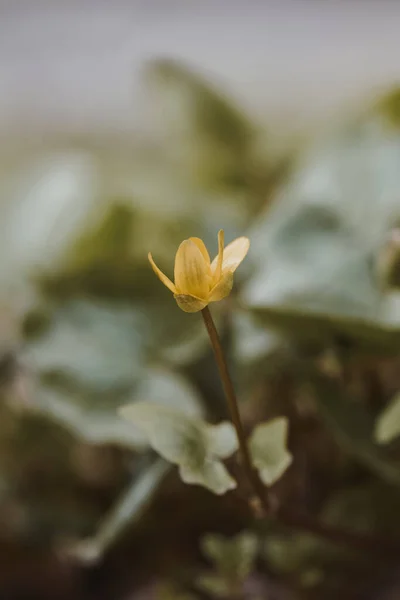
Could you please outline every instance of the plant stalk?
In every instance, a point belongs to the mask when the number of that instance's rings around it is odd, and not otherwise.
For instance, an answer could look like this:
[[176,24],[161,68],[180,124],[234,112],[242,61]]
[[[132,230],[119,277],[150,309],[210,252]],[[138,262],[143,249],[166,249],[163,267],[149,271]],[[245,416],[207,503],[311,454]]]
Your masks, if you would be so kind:
[[252,465],[248,446],[239,410],[236,396],[232,381],[229,372],[219,335],[216,329],[212,316],[208,307],[205,307],[201,312],[210,339],[226,398],[232,422],[235,428],[238,440],[240,456],[243,468],[256,497],[261,505],[265,513],[269,513],[269,506],[266,495],[265,489]]
[[[335,544],[361,551],[372,553],[381,553],[383,558],[393,554],[398,555],[400,548],[398,540],[375,537],[375,536],[341,529],[322,522],[308,514],[294,511],[284,507],[278,507],[273,513],[274,518],[283,525],[307,532]],[[239,444],[239,448],[243,469],[254,492],[256,501],[263,512],[258,517],[272,516],[270,504],[263,485],[252,465],[246,437],[241,419],[236,396],[218,333],[208,307],[202,310],[203,318],[212,346],[227,401],[232,422],[235,428]]]

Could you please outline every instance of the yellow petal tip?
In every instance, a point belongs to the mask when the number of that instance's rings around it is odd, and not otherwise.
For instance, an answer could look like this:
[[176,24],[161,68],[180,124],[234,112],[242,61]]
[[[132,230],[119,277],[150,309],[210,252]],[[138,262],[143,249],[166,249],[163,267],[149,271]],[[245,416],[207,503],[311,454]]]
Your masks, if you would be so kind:
[[234,272],[244,259],[248,252],[250,246],[250,242],[249,238],[244,236],[237,238],[227,246],[224,251],[224,255],[222,269],[224,271],[230,271]]
[[172,282],[157,266],[154,261],[151,252],[149,252],[148,255],[148,259],[154,272],[160,280],[171,292],[175,294],[176,292],[176,288],[174,284]]

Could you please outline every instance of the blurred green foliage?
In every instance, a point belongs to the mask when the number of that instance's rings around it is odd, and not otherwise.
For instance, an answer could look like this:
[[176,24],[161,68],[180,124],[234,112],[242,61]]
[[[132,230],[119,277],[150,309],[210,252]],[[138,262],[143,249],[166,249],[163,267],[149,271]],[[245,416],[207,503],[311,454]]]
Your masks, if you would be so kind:
[[[275,523],[254,523],[231,494],[215,500],[205,491],[184,489],[167,463],[155,458],[146,436],[118,416],[120,405],[151,402],[215,424],[226,417],[222,392],[199,315],[184,315],[150,270],[146,257],[149,249],[164,271],[171,274],[175,250],[184,237],[199,236],[212,248],[218,229],[225,228],[227,240],[244,233],[251,239],[251,251],[239,274],[237,287],[230,299],[213,307],[241,400],[241,409],[247,430],[278,416],[289,421],[289,446],[294,464],[272,490],[279,505],[295,507],[339,527],[355,528],[367,535],[392,536],[399,533],[400,469],[398,412],[400,324],[396,233],[400,218],[400,182],[399,91],[394,92],[304,149],[300,157],[294,147],[278,153],[262,127],[186,66],[163,60],[150,64],[147,72],[154,114],[162,117],[158,136],[126,145],[64,141],[10,157],[4,148],[0,187],[1,306],[0,321],[0,463],[1,547],[32,547],[93,563],[128,539],[139,540],[129,564],[138,573],[137,597],[179,598],[228,593],[219,536],[211,551],[219,573],[205,573],[199,554],[199,537],[210,530],[232,535],[244,528],[253,530],[249,538],[235,538],[250,544],[250,559],[230,554],[244,598],[360,598],[379,584],[378,598],[400,593],[395,568],[368,554],[359,556],[307,532],[289,531]],[[253,536],[264,549],[256,561]],[[204,585],[193,588],[193,572]],[[171,114],[164,102],[171,95]]]

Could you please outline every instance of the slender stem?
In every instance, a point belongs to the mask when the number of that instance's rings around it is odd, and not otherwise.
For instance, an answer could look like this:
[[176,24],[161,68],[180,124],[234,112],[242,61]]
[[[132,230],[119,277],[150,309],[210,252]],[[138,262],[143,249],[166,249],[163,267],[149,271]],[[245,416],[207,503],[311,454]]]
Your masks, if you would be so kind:
[[220,339],[210,312],[209,308],[205,307],[202,311],[203,318],[211,343],[226,397],[231,418],[236,431],[239,444],[239,449],[243,467],[250,484],[252,487],[258,500],[265,511],[268,512],[269,508],[264,487],[252,465],[246,438],[239,410],[236,396],[222,347]]
[[[320,537],[333,543],[357,550],[374,553],[381,552],[385,556],[392,553],[400,552],[400,545],[398,541],[341,529],[322,522],[308,514],[294,511],[284,507],[277,507],[272,516],[282,524],[295,529],[306,531],[313,535]],[[263,512],[260,516],[271,515],[271,507],[264,487],[256,472],[252,467],[250,455],[234,389],[225,358],[220,339],[210,312],[207,306],[202,312],[203,319],[211,342],[219,372],[223,385],[232,421],[236,431],[243,468],[255,494],[256,499]]]

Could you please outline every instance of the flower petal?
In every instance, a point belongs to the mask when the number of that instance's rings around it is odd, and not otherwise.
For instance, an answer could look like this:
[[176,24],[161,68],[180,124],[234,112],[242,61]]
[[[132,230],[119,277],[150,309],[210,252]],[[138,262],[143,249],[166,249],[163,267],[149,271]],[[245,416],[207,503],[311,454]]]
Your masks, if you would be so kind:
[[200,311],[207,306],[208,302],[201,300],[190,295],[180,294],[175,294],[174,297],[177,303],[179,308],[185,312],[192,313]]
[[209,292],[211,279],[210,268],[198,246],[191,240],[185,240],[180,245],[176,254],[174,271],[175,275],[176,294],[190,295],[202,300],[207,300]]
[[209,300],[211,302],[222,300],[224,298],[231,292],[233,284],[233,271],[228,271],[223,274],[219,281],[217,283],[212,289],[210,293]]
[[221,229],[218,233],[218,254],[213,261],[211,266],[211,270],[213,274],[213,283],[214,285],[219,281],[220,277],[221,279],[224,248],[224,231]]
[[250,240],[246,237],[239,237],[230,243],[224,250],[222,269],[222,273],[229,271],[233,273],[244,259],[248,251],[250,246]]
[[207,249],[204,243],[200,238],[196,237],[190,237],[189,239],[195,243],[201,252],[206,262],[210,265],[211,261],[210,262],[210,257]]
[[154,261],[150,252],[148,254],[148,259],[155,273],[159,278],[164,285],[173,293],[175,294],[176,290],[175,286],[171,280],[158,268]]

